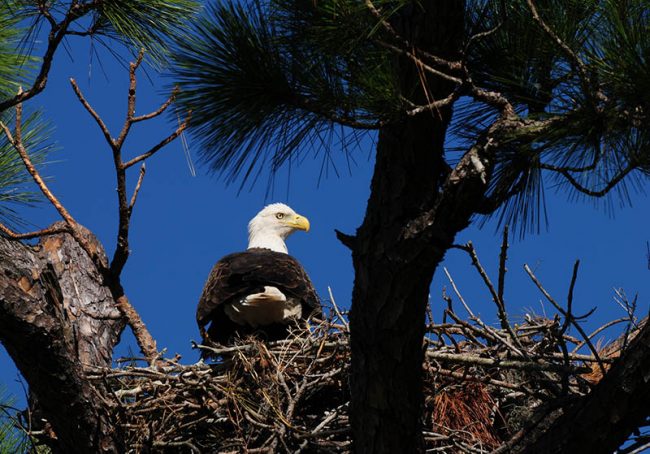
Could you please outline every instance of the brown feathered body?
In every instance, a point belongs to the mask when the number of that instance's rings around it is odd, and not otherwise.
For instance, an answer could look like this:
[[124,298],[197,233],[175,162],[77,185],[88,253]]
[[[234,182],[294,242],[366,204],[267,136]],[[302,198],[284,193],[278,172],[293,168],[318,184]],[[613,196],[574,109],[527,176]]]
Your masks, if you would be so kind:
[[275,340],[286,338],[290,325],[315,313],[320,313],[319,299],[309,277],[299,262],[288,254],[261,248],[253,248],[246,251],[227,255],[217,262],[212,269],[204,288],[197,308],[196,319],[205,344],[217,343],[230,344],[238,337],[255,334],[266,340]]

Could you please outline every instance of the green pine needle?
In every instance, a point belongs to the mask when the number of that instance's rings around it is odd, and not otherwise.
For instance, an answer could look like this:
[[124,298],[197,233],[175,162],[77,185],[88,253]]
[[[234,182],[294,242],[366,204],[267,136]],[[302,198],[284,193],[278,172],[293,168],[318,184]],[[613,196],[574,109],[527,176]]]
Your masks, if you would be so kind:
[[[247,178],[267,165],[274,171],[302,151],[311,149],[328,153],[332,144],[333,128],[337,123],[371,128],[378,122],[399,113],[401,106],[394,69],[388,54],[370,39],[375,23],[366,9],[353,0],[325,0],[317,2],[274,1],[268,2],[219,2],[209,7],[196,24],[193,32],[177,42],[173,57],[173,82],[181,87],[178,104],[180,110],[192,110],[191,132],[200,139],[204,159],[215,170],[227,172],[231,180],[241,176]],[[343,133],[341,139],[345,144],[357,140],[356,134]]]
[[96,32],[121,41],[138,49],[143,47],[156,63],[161,64],[165,62],[168,56],[169,42],[175,37],[184,36],[187,31],[187,25],[199,9],[200,2],[193,0],[104,0],[95,14],[95,26]]
[[[35,189],[32,178],[26,170],[22,160],[14,148],[3,133],[0,136],[0,222],[13,226],[25,224],[17,211],[20,207],[31,206],[41,200],[41,193]],[[42,119],[40,112],[34,112],[23,119],[23,141],[33,163],[38,166],[45,164],[48,155],[56,149],[50,142],[51,128],[47,122]],[[10,129],[15,121],[12,115],[4,114],[0,118]]]

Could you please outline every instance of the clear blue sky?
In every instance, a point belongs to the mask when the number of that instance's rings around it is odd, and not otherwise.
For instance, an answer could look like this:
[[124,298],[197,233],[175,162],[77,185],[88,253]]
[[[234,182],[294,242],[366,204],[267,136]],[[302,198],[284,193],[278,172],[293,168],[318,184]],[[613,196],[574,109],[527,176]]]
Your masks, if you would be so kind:
[[[191,154],[198,168],[197,177],[191,176],[180,142],[174,143],[147,162],[147,173],[133,217],[131,237],[132,254],[123,274],[124,289],[162,348],[167,348],[169,356],[179,352],[187,363],[196,361],[197,353],[191,350],[190,341],[199,337],[194,319],[195,306],[211,266],[223,255],[246,248],[246,223],[264,204],[282,200],[312,221],[310,233],[299,232],[288,240],[289,251],[303,262],[323,299],[330,285],[339,304],[348,308],[354,276],[349,251],[335,239],[334,228],[352,234],[363,218],[368,195],[374,155],[370,139],[366,148],[353,152],[355,163],[350,172],[344,155],[334,149],[332,157],[339,174],[338,178],[331,162],[319,182],[324,156],[307,157],[300,165],[277,175],[272,194],[267,194],[267,174],[251,189],[238,193],[238,185],[228,186],[199,165],[197,148],[190,137]],[[623,287],[630,296],[638,292],[640,313],[647,312],[650,295],[650,277],[646,257],[646,241],[650,238],[648,200],[643,194],[633,196],[633,207],[616,209],[614,217],[588,203],[568,203],[550,187],[547,194],[550,230],[511,241],[507,295],[508,308],[515,319],[526,311],[555,314],[523,272],[523,264],[528,262],[555,297],[564,302],[574,259],[583,261],[574,300],[577,314],[595,307],[599,308],[587,324],[588,331],[606,320],[624,315],[613,300],[613,288]],[[43,171],[52,189],[77,220],[96,233],[109,251],[114,249],[117,213],[114,175],[110,152],[97,126],[79,104],[68,83],[70,77],[76,78],[84,94],[116,134],[123,121],[128,78],[126,70],[102,52],[102,67],[91,55],[87,40],[70,39],[67,52],[59,50],[45,93],[28,102],[26,109],[41,108],[56,128],[53,138],[60,148]],[[445,263],[474,310],[488,321],[495,321],[492,301],[470,266],[468,257],[460,251],[449,251]],[[492,221],[482,229],[471,227],[458,237],[458,242],[473,240],[486,267],[495,276],[500,238]],[[176,127],[169,118],[150,124],[136,126],[125,149],[127,157],[133,157],[149,148]],[[163,78],[149,70],[149,80],[140,72],[137,111],[140,115],[156,108],[162,101]],[[16,368],[0,347],[0,383],[6,383],[12,393],[22,395]],[[40,228],[58,219],[55,212],[45,204],[38,208],[23,211],[24,216]],[[440,268],[430,290],[435,314],[441,306],[441,291],[446,282]],[[138,348],[128,332],[118,350],[119,355]],[[134,167],[131,174],[131,189],[138,174]]]

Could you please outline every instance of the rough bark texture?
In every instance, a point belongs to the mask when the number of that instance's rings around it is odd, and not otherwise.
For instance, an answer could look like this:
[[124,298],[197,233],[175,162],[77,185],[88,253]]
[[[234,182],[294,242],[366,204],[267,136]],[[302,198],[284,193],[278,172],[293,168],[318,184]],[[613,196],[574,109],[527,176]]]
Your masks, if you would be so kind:
[[644,327],[634,339],[623,357],[617,361],[590,394],[558,409],[518,435],[515,443],[503,447],[499,452],[518,453],[554,454],[582,452],[596,454],[610,454],[622,445],[632,432],[642,425],[650,415],[650,324],[646,323]]
[[[445,229],[428,226],[426,235],[410,236],[408,230],[410,222],[433,207],[449,168],[443,160],[445,133],[451,114],[450,108],[409,118],[380,131],[374,175],[365,219],[352,243],[355,278],[351,316],[352,344],[352,424],[356,453],[415,453],[422,448],[420,415],[422,406],[422,342],[429,285],[436,267],[453,241],[456,232],[467,225],[470,216],[462,216],[460,223],[448,222]],[[408,40],[424,50],[435,52],[444,56],[455,57],[463,28],[463,0],[420,1],[404,9],[394,21],[394,25]],[[428,99],[422,88],[422,80],[412,61],[399,61],[402,89],[406,94],[415,92],[417,101],[425,105]],[[443,99],[453,88],[439,81],[427,80],[428,95],[435,99]]]
[[[87,255],[67,233],[48,237],[33,247],[18,242],[0,238],[0,340],[29,384],[31,392],[37,396],[39,406],[52,426],[58,438],[58,448],[64,452],[120,452],[114,432],[84,372],[85,366],[110,367],[113,348],[117,343],[124,324],[107,289]],[[103,249],[96,239],[87,233],[89,240],[103,256]]]

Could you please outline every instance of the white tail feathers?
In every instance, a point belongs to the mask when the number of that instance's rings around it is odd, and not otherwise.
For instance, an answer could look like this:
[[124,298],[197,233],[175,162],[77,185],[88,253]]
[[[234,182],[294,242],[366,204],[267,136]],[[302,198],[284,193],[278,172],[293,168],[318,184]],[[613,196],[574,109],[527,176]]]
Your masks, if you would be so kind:
[[225,306],[224,310],[231,320],[241,325],[248,325],[254,327],[269,325],[273,323],[286,323],[290,320],[301,317],[302,313],[302,309],[300,301],[290,298],[288,299],[277,287],[265,286],[263,292],[249,295],[238,302]]

